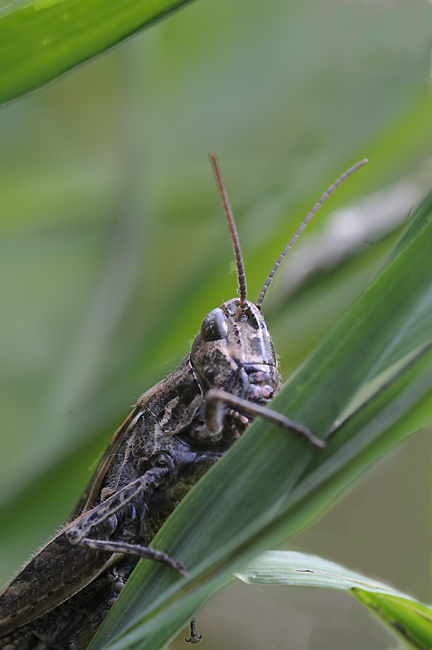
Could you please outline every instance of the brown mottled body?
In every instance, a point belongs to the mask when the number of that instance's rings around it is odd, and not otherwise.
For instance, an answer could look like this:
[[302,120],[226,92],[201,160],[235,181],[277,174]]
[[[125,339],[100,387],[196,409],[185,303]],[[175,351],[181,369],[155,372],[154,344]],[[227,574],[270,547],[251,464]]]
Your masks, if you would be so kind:
[[267,404],[279,387],[277,364],[269,333],[263,317],[254,304],[248,303],[248,310],[239,318],[235,317],[240,302],[235,298],[207,316],[188,356],[172,374],[145,393],[138,401],[135,409],[115,435],[67,526],[32,559],[0,596],[0,649],[5,650],[67,650],[85,648],[136,565],[140,557],[73,545],[68,535],[79,527],[81,520],[141,478],[145,479],[152,472],[159,472],[156,482],[106,518],[97,518],[91,532],[91,539],[121,542],[147,547],[165,520],[196,482],[242,433],[252,418],[223,407],[222,417],[210,418],[213,430],[209,430],[205,412],[206,396],[211,389],[219,389],[262,406]]

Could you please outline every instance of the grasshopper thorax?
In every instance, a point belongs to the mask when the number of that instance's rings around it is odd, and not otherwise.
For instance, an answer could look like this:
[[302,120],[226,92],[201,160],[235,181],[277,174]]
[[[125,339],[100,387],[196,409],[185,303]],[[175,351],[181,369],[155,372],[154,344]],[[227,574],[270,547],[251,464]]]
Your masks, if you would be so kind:
[[194,341],[191,352],[191,363],[206,389],[220,388],[235,395],[264,405],[272,398],[279,388],[280,380],[273,344],[265,321],[259,309],[252,303],[246,300],[246,307],[240,308],[240,299],[231,299],[209,313],[204,319],[200,331]]

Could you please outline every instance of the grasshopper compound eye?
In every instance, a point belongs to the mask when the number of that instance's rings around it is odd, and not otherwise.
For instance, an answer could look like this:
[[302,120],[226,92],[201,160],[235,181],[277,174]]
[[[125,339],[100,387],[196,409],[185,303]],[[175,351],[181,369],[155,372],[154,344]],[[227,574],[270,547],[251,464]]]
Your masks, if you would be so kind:
[[209,312],[206,317],[205,317],[201,327],[201,335],[203,339],[207,341],[218,340],[225,338],[228,332],[227,320],[225,315],[219,307]]

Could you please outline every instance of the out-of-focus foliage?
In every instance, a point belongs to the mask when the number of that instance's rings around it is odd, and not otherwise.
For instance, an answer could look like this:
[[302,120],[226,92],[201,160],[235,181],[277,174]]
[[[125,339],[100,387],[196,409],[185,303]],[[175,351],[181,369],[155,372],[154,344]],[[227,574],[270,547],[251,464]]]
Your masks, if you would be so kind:
[[82,63],[116,45],[141,29],[168,15],[189,1],[187,0],[97,0],[90,2],[83,0],[2,0],[0,4],[0,103],[5,103],[41,87]]
[[[64,520],[90,476],[96,460],[136,397],[173,369],[187,351],[205,313],[236,293],[231,247],[207,157],[210,148],[218,152],[238,222],[251,298],[256,297],[276,256],[321,192],[348,166],[367,155],[371,164],[339,190],[307,230],[318,232],[331,208],[341,207],[406,176],[427,190],[432,186],[428,160],[432,137],[432,115],[428,84],[430,59],[432,6],[423,0],[400,2],[283,2],[259,3],[200,0],[115,51],[73,73],[43,91],[0,109],[1,210],[0,215],[1,366],[0,543],[2,581]],[[426,601],[430,596],[429,585],[412,564],[404,564],[404,554],[412,543],[418,564],[429,562],[430,530],[420,516],[427,509],[430,445],[425,437],[392,460],[398,477],[392,483],[389,465],[349,497],[337,520],[333,513],[299,538],[302,547],[386,580]],[[364,247],[353,258],[311,280],[289,300],[264,307],[286,378],[343,312],[384,258],[391,241]],[[346,637],[374,649],[383,641],[380,630],[356,634],[356,612]],[[329,621],[309,618],[332,648],[341,630],[328,631]],[[200,621],[206,635],[211,636],[212,619],[204,612]],[[292,648],[302,647],[300,637],[292,635]],[[261,631],[244,642],[259,644]],[[232,630],[243,628],[241,620],[231,620]]]

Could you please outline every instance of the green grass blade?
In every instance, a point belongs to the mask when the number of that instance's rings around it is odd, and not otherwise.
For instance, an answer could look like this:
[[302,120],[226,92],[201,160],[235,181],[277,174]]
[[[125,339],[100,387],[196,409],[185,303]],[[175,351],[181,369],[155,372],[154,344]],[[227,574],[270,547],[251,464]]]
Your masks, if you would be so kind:
[[0,104],[10,101],[24,94],[37,89],[54,80],[66,72],[113,47],[145,27],[166,16],[189,2],[190,0],[96,0],[35,0],[31,2],[11,3],[0,9]]
[[256,558],[235,575],[248,584],[285,585],[319,587],[349,590],[354,597],[387,625],[411,647],[422,650],[429,650],[432,645],[432,609],[420,603],[410,596],[403,594],[384,584],[351,571],[335,563],[319,557],[291,551],[269,551]]
[[235,573],[236,577],[248,584],[254,585],[258,584],[303,586],[349,590],[354,588],[377,594],[389,595],[416,601],[410,597],[381,582],[362,575],[324,558],[317,556],[294,551],[278,551],[274,550],[264,552]]
[[[399,334],[382,353],[381,357],[370,373],[369,378],[371,379],[397,362],[403,357],[429,340],[432,329],[432,303],[427,288],[425,292],[420,291],[417,295],[413,295],[409,314],[404,326],[400,328]],[[427,227],[431,207],[432,195],[428,195],[418,209],[415,216],[409,223],[404,233],[397,244],[391,252],[386,264],[391,264],[419,234],[423,228]],[[407,273],[411,270],[407,268]]]

